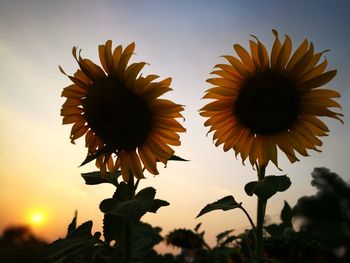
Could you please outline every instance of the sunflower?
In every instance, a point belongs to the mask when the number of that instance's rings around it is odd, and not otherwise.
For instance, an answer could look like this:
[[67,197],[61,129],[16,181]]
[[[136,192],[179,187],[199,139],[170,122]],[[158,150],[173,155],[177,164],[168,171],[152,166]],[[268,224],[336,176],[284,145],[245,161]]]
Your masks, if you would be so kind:
[[170,90],[171,78],[155,81],[159,77],[155,75],[143,76],[139,74],[146,63],[142,62],[128,65],[135,47],[134,43],[127,46],[124,50],[119,46],[112,50],[112,41],[108,40],[104,45],[100,45],[98,50],[102,68],[88,59],[83,59],[77,52],[77,47],[73,48],[72,53],[78,64],[79,68],[73,76],[69,76],[60,68],[61,72],[69,77],[73,84],[63,89],[62,96],[67,98],[61,109],[61,116],[63,116],[63,124],[73,124],[70,137],[72,144],[77,139],[85,135],[85,140],[88,151],[87,161],[96,158],[96,165],[104,175],[107,171],[114,172],[120,168],[124,180],[127,181],[131,173],[138,179],[143,178],[143,172],[144,168],[154,175],[159,174],[155,162],[160,161],[166,164],[169,158],[173,155],[174,151],[169,145],[180,145],[178,132],[184,132],[185,128],[175,119],[183,116],[180,114],[184,107],[169,100],[158,98]]
[[238,56],[223,56],[230,64],[217,64],[213,73],[218,77],[209,79],[206,81],[215,86],[207,90],[203,98],[215,100],[200,109],[200,114],[207,119],[204,126],[211,126],[208,133],[212,132],[216,147],[222,144],[225,152],[232,148],[235,152],[236,156],[240,154],[243,163],[248,157],[252,165],[266,166],[270,160],[278,167],[277,156],[277,147],[286,154],[291,163],[298,161],[296,152],[304,156],[308,156],[307,150],[312,149],[318,151],[322,143],[319,137],[328,135],[329,130],[319,117],[325,116],[340,120],[343,115],[328,109],[333,107],[341,109],[341,106],[332,98],[339,98],[340,94],[332,89],[319,88],[329,82],[336,74],[336,70],[325,71],[327,66],[327,59],[319,63],[321,57],[324,52],[315,53],[313,43],[309,43],[306,38],[292,54],[292,41],[286,34],[284,43],[280,42],[277,30],[272,30],[275,37],[270,56],[264,45],[255,37],[250,42],[250,53],[238,44],[232,45]]

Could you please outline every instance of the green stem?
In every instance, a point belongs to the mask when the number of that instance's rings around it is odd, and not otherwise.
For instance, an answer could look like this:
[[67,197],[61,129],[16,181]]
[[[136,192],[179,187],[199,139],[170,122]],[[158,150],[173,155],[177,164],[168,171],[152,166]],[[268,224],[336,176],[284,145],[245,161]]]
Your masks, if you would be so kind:
[[256,228],[252,219],[244,207],[240,205],[239,208],[244,212],[248,219],[252,227],[252,229],[254,232],[255,235],[256,229]]
[[[256,254],[255,252],[256,259],[256,263],[260,263],[264,261],[262,261],[263,245],[263,227],[266,209],[266,206],[267,200],[258,197],[257,216],[256,237]],[[265,176],[265,170],[266,166],[259,167],[257,164],[258,181],[260,181],[264,180]]]
[[[126,221],[125,219],[124,224],[124,263],[132,263],[132,231],[130,223],[127,219]],[[134,176],[132,172],[129,172],[129,179],[127,183],[128,187],[128,199],[130,200],[134,198],[135,194]]]

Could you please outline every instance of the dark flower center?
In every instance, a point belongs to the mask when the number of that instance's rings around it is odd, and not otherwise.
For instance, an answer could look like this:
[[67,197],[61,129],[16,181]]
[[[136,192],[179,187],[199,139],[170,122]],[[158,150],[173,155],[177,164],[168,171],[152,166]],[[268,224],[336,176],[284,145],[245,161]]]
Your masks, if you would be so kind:
[[141,98],[130,91],[119,81],[115,78],[111,77],[107,77],[98,80],[93,83],[91,88],[87,95],[83,105],[85,114],[88,124],[91,128],[105,144],[110,145],[119,150],[131,150],[135,149],[143,143],[150,130],[152,119],[152,114],[147,104]]
[[277,133],[290,128],[296,120],[300,114],[300,98],[295,88],[295,84],[283,75],[283,74],[270,71],[259,73],[247,79],[243,85],[237,98],[233,109],[234,113],[242,123],[244,125],[255,133],[267,135]]

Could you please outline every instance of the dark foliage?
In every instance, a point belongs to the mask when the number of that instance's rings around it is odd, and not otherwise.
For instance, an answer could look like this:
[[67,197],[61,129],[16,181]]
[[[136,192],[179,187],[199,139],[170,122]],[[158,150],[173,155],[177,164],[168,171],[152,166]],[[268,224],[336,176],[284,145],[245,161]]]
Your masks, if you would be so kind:
[[34,235],[31,231],[29,227],[25,226],[15,226],[6,228],[0,238],[0,263],[38,263],[45,262],[40,259],[42,252],[47,243]]

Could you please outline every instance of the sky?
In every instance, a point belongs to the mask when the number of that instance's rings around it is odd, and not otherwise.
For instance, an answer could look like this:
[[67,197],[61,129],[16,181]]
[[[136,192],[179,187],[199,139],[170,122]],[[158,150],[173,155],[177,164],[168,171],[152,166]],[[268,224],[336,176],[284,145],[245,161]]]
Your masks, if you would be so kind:
[[[94,231],[101,231],[102,215],[98,208],[100,201],[113,195],[113,187],[106,185],[86,186],[79,173],[96,170],[93,165],[78,167],[86,155],[83,139],[78,140],[75,146],[69,143],[70,125],[61,126],[60,108],[64,101],[60,96],[62,89],[70,84],[69,79],[58,71],[58,65],[62,66],[67,73],[72,74],[78,67],[71,54],[72,47],[77,46],[82,49],[82,56],[99,63],[97,46],[110,38],[115,46],[136,42],[134,61],[144,61],[148,63],[142,74],[157,74],[163,78],[172,77],[172,92],[166,93],[165,97],[185,106],[183,125],[188,129],[181,137],[181,146],[175,148],[176,154],[191,161],[187,162],[169,162],[166,168],[160,166],[160,176],[146,175],[140,186],[152,186],[157,189],[157,197],[168,201],[170,206],[160,209],[157,214],[146,215],[142,220],[163,228],[163,236],[175,228],[194,228],[200,221],[210,244],[214,244],[215,235],[227,229],[235,229],[239,232],[250,226],[242,211],[234,210],[226,212],[215,211],[198,219],[194,218],[206,204],[231,194],[255,217],[256,199],[245,194],[243,185],[256,179],[255,172],[247,161],[243,166],[240,159],[236,159],[233,151],[225,152],[213,144],[211,135],[206,136],[207,130],[203,124],[205,120],[198,114],[198,110],[206,104],[201,98],[210,85],[206,82],[215,64],[225,62],[221,55],[235,55],[231,45],[238,43],[247,48],[251,35],[255,35],[270,49],[274,39],[271,30],[276,28],[281,36],[288,34],[293,40],[293,50],[306,38],[314,43],[316,51],[331,49],[326,54],[330,69],[338,69],[337,76],[327,85],[343,95],[338,101],[343,106],[344,124],[332,119],[323,119],[330,129],[329,136],[323,138],[322,153],[310,151],[310,157],[301,157],[298,163],[290,164],[283,154],[279,153],[280,172],[269,164],[267,174],[287,174],[293,183],[290,189],[271,198],[266,211],[270,220],[276,221],[285,199],[293,206],[299,197],[317,192],[310,184],[313,167],[327,167],[350,182],[348,170],[350,140],[348,135],[350,110],[350,63],[349,1],[270,1],[249,0],[245,1],[222,1],[117,0],[113,1],[69,0],[54,1],[49,0],[11,1],[0,0],[0,230],[10,225],[31,224],[34,232],[48,240],[53,240],[65,234],[67,226],[77,209],[79,223],[90,219],[94,220]],[[30,219],[38,212],[45,216],[40,224]]]

